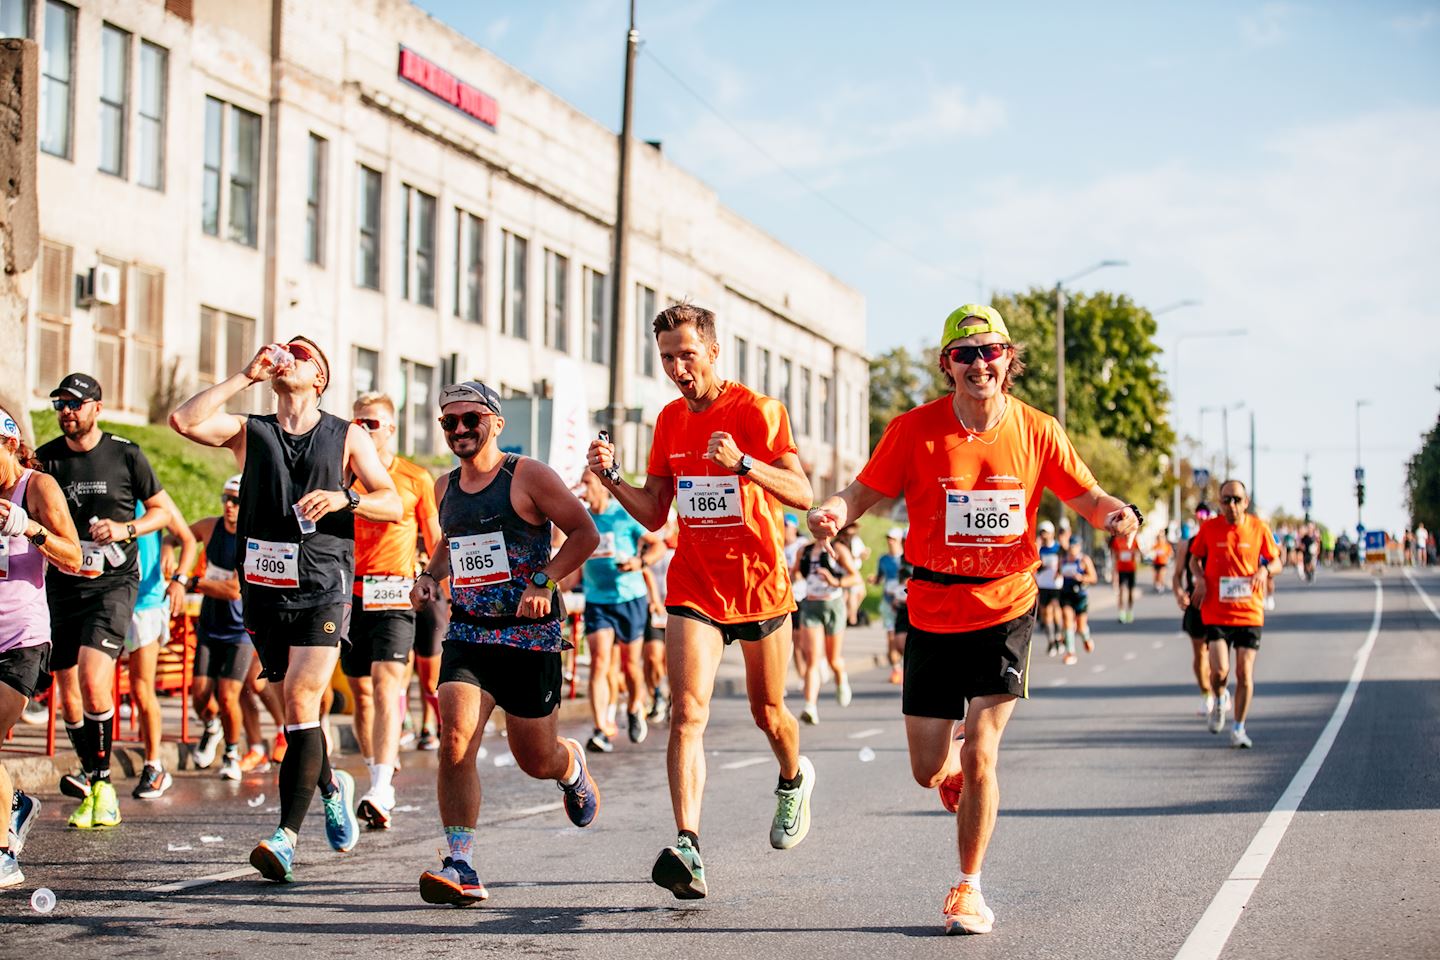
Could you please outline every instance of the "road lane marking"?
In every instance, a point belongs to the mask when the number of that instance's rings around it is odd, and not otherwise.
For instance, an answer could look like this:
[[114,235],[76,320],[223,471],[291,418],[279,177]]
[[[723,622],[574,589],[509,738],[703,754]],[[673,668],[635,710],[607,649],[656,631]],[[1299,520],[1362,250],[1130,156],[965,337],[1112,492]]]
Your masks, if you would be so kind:
[[554,811],[564,808],[563,800],[520,809],[508,815],[511,818],[521,818]]
[[259,877],[258,873],[252,866],[217,874],[198,878],[191,880],[177,882],[149,888],[144,892],[154,895],[167,895],[202,886],[248,876]]
[[771,758],[765,757],[751,757],[721,765],[720,769],[725,770],[736,770],[765,763],[770,762]]
[[1125,653],[1123,659],[1126,661],[1132,661],[1136,659],[1138,655],[1134,651]]
[[864,739],[883,734],[883,729],[879,728],[869,728],[864,730],[859,731],[849,734],[846,738],[854,740]]
[[1153,641],[1150,648],[1158,650],[1162,649],[1165,645],[1163,641]]
[[1404,568],[1404,575],[1418,594],[1424,604],[1437,619],[1440,619],[1440,611],[1430,599],[1413,576],[1409,568]]
[[1106,671],[1106,666],[1102,664],[1100,665],[1096,665],[1091,667],[1091,672],[1096,674]]
[[1347,716],[1379,632],[1383,606],[1383,586],[1376,578],[1374,615],[1365,641],[1358,650],[1350,678],[1330,718],[1309,754],[1177,954],[1175,960],[1215,960],[1219,957],[1308,790],[1323,764]]
[[1065,685],[1068,681],[1067,678],[1061,677],[1062,678],[1057,678],[1051,681],[1050,686],[1053,687],[1057,687]]

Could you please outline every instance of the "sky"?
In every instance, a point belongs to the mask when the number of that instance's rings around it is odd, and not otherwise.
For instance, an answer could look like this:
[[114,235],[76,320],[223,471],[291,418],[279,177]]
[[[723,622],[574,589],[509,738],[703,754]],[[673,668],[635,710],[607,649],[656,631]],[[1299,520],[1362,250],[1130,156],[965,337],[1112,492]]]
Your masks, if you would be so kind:
[[[1440,407],[1440,2],[991,4],[639,0],[634,134],[716,189],[724,203],[866,295],[870,352],[933,342],[951,308],[992,293],[1052,285],[1106,259],[1127,261],[1078,279],[1074,289],[1120,292],[1153,310],[1197,300],[1157,316],[1163,367],[1176,396],[1174,424],[1220,459],[1221,417],[1200,408],[1245,405],[1228,414],[1231,456],[1247,479],[1250,415],[1257,430],[1257,505],[1300,513],[1301,475],[1311,469],[1315,519],[1353,527],[1357,429],[1367,476],[1366,525],[1398,531],[1407,521],[1403,469]],[[628,4],[623,0],[420,0],[419,5],[612,129],[619,127]]]

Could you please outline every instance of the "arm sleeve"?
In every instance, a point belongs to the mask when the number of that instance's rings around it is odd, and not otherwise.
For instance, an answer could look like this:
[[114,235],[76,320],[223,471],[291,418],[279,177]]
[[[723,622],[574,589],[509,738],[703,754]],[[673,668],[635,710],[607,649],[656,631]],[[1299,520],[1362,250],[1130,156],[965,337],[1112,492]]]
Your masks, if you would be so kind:
[[907,478],[912,456],[908,434],[909,417],[903,414],[888,425],[866,464],[859,473],[857,480],[886,497],[897,497],[903,491]]

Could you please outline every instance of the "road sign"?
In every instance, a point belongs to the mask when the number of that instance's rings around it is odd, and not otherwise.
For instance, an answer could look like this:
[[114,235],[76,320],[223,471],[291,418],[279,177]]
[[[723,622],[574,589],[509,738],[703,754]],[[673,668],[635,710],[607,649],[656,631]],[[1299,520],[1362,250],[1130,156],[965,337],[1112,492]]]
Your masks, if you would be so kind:
[[1366,530],[1364,536],[1364,549],[1366,562],[1384,563],[1386,559],[1386,533],[1382,530]]
[[1312,507],[1312,500],[1308,492],[1302,496],[1301,504],[1303,510],[1309,511]]
[[1210,473],[1208,469],[1202,468],[1193,468],[1192,473],[1193,481],[1197,487],[1203,489],[1207,487],[1210,477]]
[[1363,467],[1355,467],[1355,480],[1358,482],[1363,482],[1365,478],[1365,472]]

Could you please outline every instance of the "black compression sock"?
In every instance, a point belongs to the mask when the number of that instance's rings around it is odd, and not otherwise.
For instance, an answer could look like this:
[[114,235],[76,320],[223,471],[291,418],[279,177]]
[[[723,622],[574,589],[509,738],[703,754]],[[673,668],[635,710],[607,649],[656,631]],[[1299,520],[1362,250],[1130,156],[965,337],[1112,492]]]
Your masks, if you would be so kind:
[[288,746],[279,774],[279,784],[281,804],[281,826],[298,834],[315,791],[321,767],[325,761],[323,734],[317,725],[300,729],[289,727],[285,730]]
[[108,780],[110,775],[110,759],[113,729],[114,707],[100,715],[85,714],[87,745],[90,749],[90,756],[81,760],[92,772],[91,776],[92,780]]
[[67,735],[81,764],[83,774],[88,778],[92,763],[91,756],[93,751],[90,745],[91,741],[88,728],[83,720],[77,725],[65,724]]

